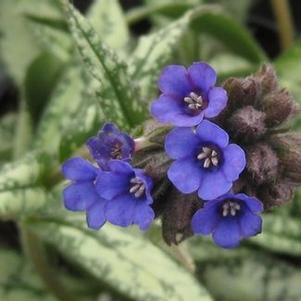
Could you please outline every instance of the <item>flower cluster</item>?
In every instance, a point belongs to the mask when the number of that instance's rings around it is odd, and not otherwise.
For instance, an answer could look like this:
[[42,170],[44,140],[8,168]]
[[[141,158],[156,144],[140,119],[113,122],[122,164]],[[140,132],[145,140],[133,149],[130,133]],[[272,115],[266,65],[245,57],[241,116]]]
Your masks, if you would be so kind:
[[121,132],[112,124],[105,124],[103,128],[99,133],[97,137],[92,137],[86,142],[92,158],[97,162],[98,168],[82,158],[73,158],[66,161],[62,167],[62,171],[65,177],[73,182],[66,187],[63,194],[65,207],[70,210],[75,211],[86,211],[88,226],[93,229],[98,229],[103,226],[106,221],[119,226],[125,227],[136,223],[143,230],[147,229],[150,225],[154,218],[154,212],[150,206],[153,201],[151,194],[153,184],[152,179],[141,170],[133,167],[127,162],[131,160],[135,144],[132,138],[126,134]]
[[[261,219],[247,206],[255,202],[259,204],[256,212],[262,212],[260,201],[244,195],[230,193],[233,184],[239,177],[246,165],[245,151],[238,145],[229,142],[229,136],[226,131],[208,119],[216,117],[223,111],[227,104],[228,97],[225,89],[215,86],[217,76],[212,67],[205,63],[195,63],[186,70],[184,67],[175,65],[166,67],[163,71],[159,80],[159,88],[162,93],[158,99],[153,102],[151,110],[152,114],[159,122],[168,123],[176,126],[165,138],[165,150],[169,157],[175,160],[168,169],[168,178],[181,193],[188,194],[196,192],[201,201],[205,201],[205,206],[194,214],[192,218],[192,229],[195,234],[213,234],[214,241],[222,247],[229,248],[237,246],[241,239],[256,234],[261,231]],[[257,217],[252,219],[250,216]]]
[[187,68],[177,65],[168,66],[163,70],[158,82],[161,95],[151,103],[151,113],[154,119],[145,122],[143,136],[134,140],[128,135],[119,131],[113,124],[105,124],[97,136],[90,138],[86,143],[95,165],[81,158],[72,158],[63,164],[62,171],[66,179],[72,182],[64,189],[64,203],[66,208],[73,211],[86,211],[88,227],[98,229],[107,221],[115,225],[126,227],[136,223],[144,231],[150,226],[155,217],[161,217],[163,236],[168,244],[180,242],[192,234],[201,235],[211,235],[216,244],[224,248],[233,248],[238,246],[241,240],[261,233],[262,223],[261,212],[290,200],[297,185],[301,184],[301,138],[299,134],[286,132],[283,126],[297,111],[296,103],[287,91],[279,88],[274,70],[268,66],[264,66],[255,74],[244,79],[230,78],[220,87],[216,87],[217,75],[213,68],[205,62],[197,62]]

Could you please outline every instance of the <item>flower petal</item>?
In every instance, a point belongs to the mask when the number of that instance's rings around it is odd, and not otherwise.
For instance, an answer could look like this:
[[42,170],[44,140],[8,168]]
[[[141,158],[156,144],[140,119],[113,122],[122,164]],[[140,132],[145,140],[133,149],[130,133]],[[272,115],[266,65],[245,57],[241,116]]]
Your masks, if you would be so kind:
[[243,213],[240,217],[239,221],[240,229],[241,236],[246,238],[249,237],[253,236],[261,232],[262,228],[262,218],[259,216],[251,212],[249,209],[245,208]]
[[154,118],[163,123],[172,124],[178,126],[182,126],[186,127],[190,126],[194,126],[200,123],[203,119],[204,114],[205,113],[201,112],[197,115],[190,115],[185,109],[184,104],[181,104],[181,100],[175,98],[164,94],[162,94],[158,99],[153,101],[151,107],[151,113]]
[[153,221],[155,216],[153,209],[149,206],[144,203],[145,202],[139,202],[141,203],[136,203],[136,206],[134,216],[133,223],[138,225],[142,231],[147,230]]
[[192,128],[174,128],[173,130],[169,132],[165,139],[165,150],[168,155],[173,159],[179,159],[195,155],[198,144],[200,144],[200,140],[199,140],[197,135],[193,132]]
[[126,227],[132,224],[134,219],[135,214],[136,202],[139,201],[132,196],[128,194],[124,194],[117,197],[107,203],[106,208],[106,217],[109,222],[115,225],[121,226],[122,227]]
[[242,148],[235,144],[229,144],[228,146],[223,149],[224,162],[223,163],[222,169],[225,176],[228,181],[234,181],[238,179],[240,174],[244,169],[246,165],[246,158],[245,153]]
[[204,111],[204,113],[205,117],[210,118],[215,117],[226,107],[228,98],[226,91],[223,88],[219,87],[215,87],[211,89],[210,88],[208,95],[208,106]]
[[164,68],[160,76],[158,83],[160,91],[166,94],[177,95],[183,97],[190,93],[192,90],[191,84],[190,84],[187,71],[185,67],[180,65],[171,65]]
[[99,195],[97,193],[94,185],[93,182],[81,182],[79,183],[73,183],[65,188],[63,192],[63,194],[64,204],[67,209],[73,211],[83,211],[96,202],[100,199]]
[[122,174],[119,174],[115,172],[110,172],[100,171],[95,184],[97,192],[99,196],[107,200],[110,200],[118,195],[125,193],[127,193],[129,189],[129,185],[130,177],[126,175]]
[[73,181],[86,181],[95,179],[97,175],[97,168],[95,167],[89,162],[79,157],[75,157],[68,160],[63,163],[62,168],[62,172],[65,177],[66,178]]
[[236,218],[228,217],[230,218],[221,218],[219,223],[214,231],[212,236],[215,243],[220,246],[224,248],[234,248],[238,246],[240,242],[240,231],[238,222]]
[[111,123],[105,123],[103,126],[103,127],[101,131],[102,132],[104,132],[108,134],[113,133],[119,134],[118,133],[120,132],[118,128],[117,128],[115,124]]
[[202,62],[198,63],[194,63],[188,68],[188,72],[191,79],[194,85],[199,89],[204,92],[207,92],[210,88],[214,86],[217,78],[216,73],[212,67],[206,63]]
[[168,171],[168,177],[170,181],[174,184],[177,189],[184,193],[191,193],[195,191],[199,188],[200,184],[201,176],[202,178],[201,170],[198,166],[196,160],[186,159],[182,159],[176,161],[172,163]]
[[226,193],[230,190],[232,186],[232,182],[227,181],[227,180],[221,171],[209,171],[203,173],[202,178],[198,192],[198,195],[201,199],[206,200],[213,200],[221,196]]
[[201,140],[205,142],[211,142],[217,145],[222,148],[224,148],[229,142],[229,137],[227,133],[221,128],[215,124],[207,120],[203,120],[197,128],[196,131]]
[[219,221],[220,217],[218,210],[219,207],[217,203],[215,206],[212,206],[208,208],[204,208],[200,209],[193,215],[191,225],[192,225],[192,229],[194,234],[198,234],[207,235],[213,232]]
[[105,213],[105,209],[106,201],[102,199],[98,200],[100,201],[94,203],[93,205],[88,208],[87,213],[87,223],[89,228],[96,230],[100,229],[104,224],[106,222]]
[[110,171],[121,174],[129,176],[133,176],[134,175],[134,171],[132,167],[129,163],[119,160],[111,160],[108,164]]
[[262,212],[264,208],[263,209],[263,204],[261,201],[254,197],[251,197],[245,194],[241,193],[235,195],[235,198],[242,200],[247,207],[248,207],[250,211],[254,213],[258,213]]

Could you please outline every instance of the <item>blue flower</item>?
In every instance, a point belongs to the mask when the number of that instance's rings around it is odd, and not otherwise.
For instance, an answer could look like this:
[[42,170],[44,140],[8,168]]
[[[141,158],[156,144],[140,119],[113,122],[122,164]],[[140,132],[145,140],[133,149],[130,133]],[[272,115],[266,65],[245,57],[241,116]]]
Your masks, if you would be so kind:
[[106,123],[96,137],[93,137],[88,140],[86,144],[92,156],[101,168],[107,170],[108,168],[108,163],[111,159],[115,159],[129,161],[131,160],[134,150],[135,144],[133,139],[128,135],[118,130],[118,129],[115,125],[110,123]]
[[234,181],[238,179],[246,164],[245,152],[237,144],[229,144],[229,136],[225,131],[215,124],[205,119],[196,129],[192,128],[175,128],[166,136],[165,143],[165,148],[166,152],[171,158],[176,160],[171,165],[168,171],[168,177],[173,184],[183,193],[191,193],[197,191],[200,198],[204,200],[212,200],[228,192],[231,188]]
[[204,117],[209,118],[215,117],[225,108],[228,99],[226,91],[220,87],[215,87],[217,76],[213,68],[204,62],[199,62],[191,65],[187,70],[184,66],[176,65],[167,66],[163,71],[158,82],[159,88],[162,93],[158,99],[154,100],[151,107],[151,113],[159,122],[171,124],[182,127],[194,126],[200,123]]
[[145,230],[149,227],[154,218],[154,214],[153,210],[150,206],[153,201],[151,194],[151,190],[153,185],[151,178],[144,173],[141,169],[136,169],[126,162],[118,160],[113,160],[108,163],[109,171],[99,171],[96,181],[96,188],[99,195],[108,201],[106,207],[106,219],[113,224],[125,227],[134,224],[139,225],[140,229]]
[[233,248],[238,246],[241,239],[247,238],[255,235],[261,232],[262,226],[262,218],[257,214],[263,212],[263,204],[256,198],[247,196],[247,195],[241,193],[239,194],[227,194],[215,200],[209,201],[205,203],[204,208],[198,210],[194,215],[192,219],[192,229],[195,234],[207,235],[211,234],[215,243],[221,247],[226,248]]
[[72,181],[70,185],[65,188],[63,192],[63,198],[65,207],[69,210],[74,211],[86,211],[87,217],[87,223],[90,228],[95,229],[99,229],[106,222],[105,213],[105,208],[107,201],[99,196],[96,190],[94,183],[98,174],[99,170],[89,162],[79,157],[75,157],[65,161],[62,167],[62,172],[66,179],[68,179]]

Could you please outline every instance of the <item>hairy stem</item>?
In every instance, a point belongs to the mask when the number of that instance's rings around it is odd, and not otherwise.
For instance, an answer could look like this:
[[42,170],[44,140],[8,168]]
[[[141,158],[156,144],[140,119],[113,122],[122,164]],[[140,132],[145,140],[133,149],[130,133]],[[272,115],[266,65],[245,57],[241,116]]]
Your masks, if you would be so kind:
[[272,7],[277,23],[277,25],[279,33],[280,41],[282,49],[285,50],[289,48],[293,45],[294,39],[294,30],[292,18],[291,14],[288,0],[271,0]]

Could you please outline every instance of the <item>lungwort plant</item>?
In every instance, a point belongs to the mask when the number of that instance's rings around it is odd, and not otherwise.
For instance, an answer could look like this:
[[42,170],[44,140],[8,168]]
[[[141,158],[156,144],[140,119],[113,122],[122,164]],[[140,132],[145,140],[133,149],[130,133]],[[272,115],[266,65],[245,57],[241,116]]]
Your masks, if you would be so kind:
[[[89,301],[95,300],[180,301],[248,300],[257,301],[300,301],[301,215],[301,197],[297,187],[301,184],[301,140],[298,102],[301,98],[301,47],[299,43],[272,62],[233,13],[233,4],[209,4],[205,1],[145,1],[143,6],[124,12],[117,0],[95,0],[84,15],[67,0],[1,0],[0,5],[0,46],[1,62],[18,88],[20,103],[18,112],[3,115],[0,121],[0,234],[0,299],[8,301],[34,300]],[[151,29],[142,36],[133,33],[133,26],[145,18],[150,21]]]

